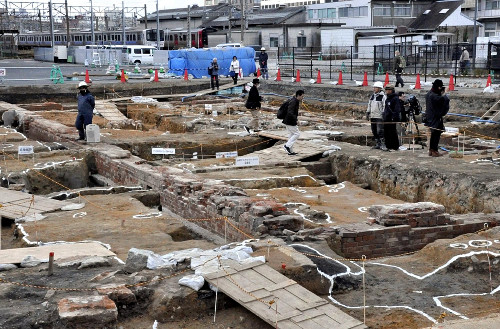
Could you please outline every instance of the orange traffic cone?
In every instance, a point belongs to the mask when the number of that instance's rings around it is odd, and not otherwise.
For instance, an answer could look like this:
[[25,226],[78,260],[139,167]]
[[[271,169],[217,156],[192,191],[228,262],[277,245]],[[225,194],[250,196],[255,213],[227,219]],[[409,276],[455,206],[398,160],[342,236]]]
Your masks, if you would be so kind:
[[300,82],[300,71],[301,70],[297,69],[296,82]]
[[121,83],[125,83],[126,81],[124,70],[122,68],[121,73]]
[[421,89],[421,85],[420,76],[421,75],[417,74],[415,86],[415,89]]
[[364,74],[363,83],[362,81],[362,86],[368,86],[368,82],[367,73],[365,70]]
[[454,91],[455,90],[454,83],[454,79],[452,74],[451,73],[450,77],[448,90],[450,91]]
[[387,71],[386,73],[384,85],[384,87],[389,84],[389,75]]
[[318,70],[318,73],[316,82],[317,84],[321,84],[322,83],[321,78],[320,70]]
[[155,73],[153,82],[159,82],[158,71],[158,69],[155,69]]
[[89,73],[87,69],[86,71],[85,78],[85,82],[88,83],[90,83]]
[[279,67],[277,73],[276,81],[281,81],[281,75]]
[[261,75],[260,68],[258,68],[257,71],[257,75],[256,75],[258,79]]
[[184,80],[187,81],[188,81],[188,73],[187,69],[185,69],[184,74]]
[[486,87],[492,86],[491,85],[491,76],[492,75],[488,74],[487,82],[486,83]]
[[339,72],[339,76],[338,83],[336,84],[340,85],[343,85],[343,82],[342,71]]

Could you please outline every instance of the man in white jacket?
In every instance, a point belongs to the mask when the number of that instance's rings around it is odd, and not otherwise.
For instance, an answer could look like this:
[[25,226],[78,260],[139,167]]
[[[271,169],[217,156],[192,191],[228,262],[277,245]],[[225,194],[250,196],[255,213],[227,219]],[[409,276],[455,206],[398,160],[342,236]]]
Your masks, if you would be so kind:
[[230,68],[230,74],[232,78],[235,85],[237,84],[238,74],[239,76],[240,65],[238,60],[236,56],[233,56],[232,63],[231,61]]
[[371,127],[373,136],[377,144],[371,148],[376,149],[387,150],[385,143],[384,136],[384,124],[383,115],[385,104],[386,96],[383,90],[383,83],[378,81],[373,84],[374,91],[368,103],[367,111],[366,116],[367,120],[371,122]]

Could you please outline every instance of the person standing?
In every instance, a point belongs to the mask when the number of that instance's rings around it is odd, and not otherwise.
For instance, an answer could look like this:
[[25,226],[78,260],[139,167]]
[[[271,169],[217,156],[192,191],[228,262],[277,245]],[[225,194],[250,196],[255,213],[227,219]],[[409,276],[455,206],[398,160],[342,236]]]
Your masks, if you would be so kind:
[[261,53],[259,55],[259,64],[263,78],[266,80],[268,80],[268,53],[267,55],[266,50],[263,46],[261,49]]
[[304,90],[297,90],[294,97],[289,101],[286,115],[282,122],[282,123],[286,125],[286,129],[289,133],[289,137],[288,141],[284,145],[284,149],[287,151],[288,155],[296,155],[297,153],[293,151],[293,146],[297,139],[299,138],[300,134],[299,130],[297,126],[298,120],[298,112],[300,104],[304,97]]
[[426,95],[426,110],[425,114],[426,120],[425,124],[430,130],[429,152],[429,156],[436,157],[442,156],[442,154],[438,152],[438,148],[440,137],[445,128],[444,127],[443,117],[448,113],[450,100],[446,94],[446,90],[441,79],[436,79],[433,83],[430,91]]
[[404,88],[404,82],[401,76],[405,66],[405,61],[402,57],[399,51],[395,51],[394,70],[396,77],[396,82],[395,87],[398,87],[400,84],[402,88],[403,86]]
[[468,69],[470,65],[470,56],[468,51],[466,47],[464,47],[459,60],[460,64],[461,73],[462,75],[466,75],[468,73]]
[[93,95],[89,92],[87,83],[83,81],[78,84],[79,93],[77,97],[78,108],[78,112],[75,123],[75,126],[79,133],[79,137],[78,140],[86,140],[86,134],[85,132],[87,125],[92,124],[93,113],[95,106],[95,99]]
[[211,89],[214,90],[216,86],[217,90],[219,90],[219,66],[217,62],[217,58],[213,58],[213,60],[210,65],[209,70],[211,78]]
[[230,74],[232,78],[235,85],[237,84],[238,77],[239,73],[240,65],[238,60],[236,56],[233,56],[232,63],[231,61],[230,68]]
[[397,131],[396,124],[400,122],[401,112],[400,100],[397,93],[395,92],[395,88],[391,85],[387,85],[385,88],[386,96],[383,116],[385,124],[384,131],[385,143],[387,150],[398,150],[400,145]]
[[260,85],[260,82],[258,78],[254,78],[252,82],[252,86],[249,92],[248,98],[246,102],[245,107],[250,110],[252,118],[248,125],[244,127],[248,134],[261,130],[259,128],[259,110],[260,112],[262,98],[259,93],[258,89]]
[[379,81],[374,83],[373,88],[374,92],[371,96],[368,105],[366,115],[367,120],[371,122],[371,127],[372,133],[376,143],[377,144],[371,148],[375,149],[379,149],[386,150],[384,138],[384,130],[383,115],[385,103],[385,94],[383,90],[383,83]]

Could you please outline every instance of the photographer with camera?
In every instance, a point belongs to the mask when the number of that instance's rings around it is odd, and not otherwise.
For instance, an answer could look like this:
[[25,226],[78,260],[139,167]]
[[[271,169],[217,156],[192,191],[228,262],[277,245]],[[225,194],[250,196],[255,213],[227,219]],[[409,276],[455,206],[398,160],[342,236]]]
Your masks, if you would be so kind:
[[370,98],[367,109],[366,116],[367,120],[371,122],[371,128],[373,136],[377,144],[371,148],[375,149],[381,149],[385,151],[387,150],[384,139],[384,130],[383,115],[385,103],[385,94],[383,90],[383,85],[381,81],[376,81],[373,86],[374,92]]
[[430,91],[426,95],[426,105],[425,120],[424,124],[430,129],[429,156],[436,157],[442,156],[442,154],[438,152],[438,147],[440,136],[444,130],[443,117],[448,113],[450,100],[446,94],[446,90],[441,79],[436,79],[433,83]]

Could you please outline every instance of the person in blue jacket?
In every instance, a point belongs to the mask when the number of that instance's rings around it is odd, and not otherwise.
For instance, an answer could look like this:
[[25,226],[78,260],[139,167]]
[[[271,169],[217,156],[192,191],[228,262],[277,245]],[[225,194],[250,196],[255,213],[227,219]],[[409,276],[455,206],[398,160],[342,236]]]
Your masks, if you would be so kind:
[[85,130],[87,125],[92,124],[93,113],[95,106],[95,99],[93,95],[89,92],[87,83],[83,81],[78,84],[79,93],[77,97],[78,103],[78,112],[76,120],[75,125],[79,133],[79,140],[85,140]]

